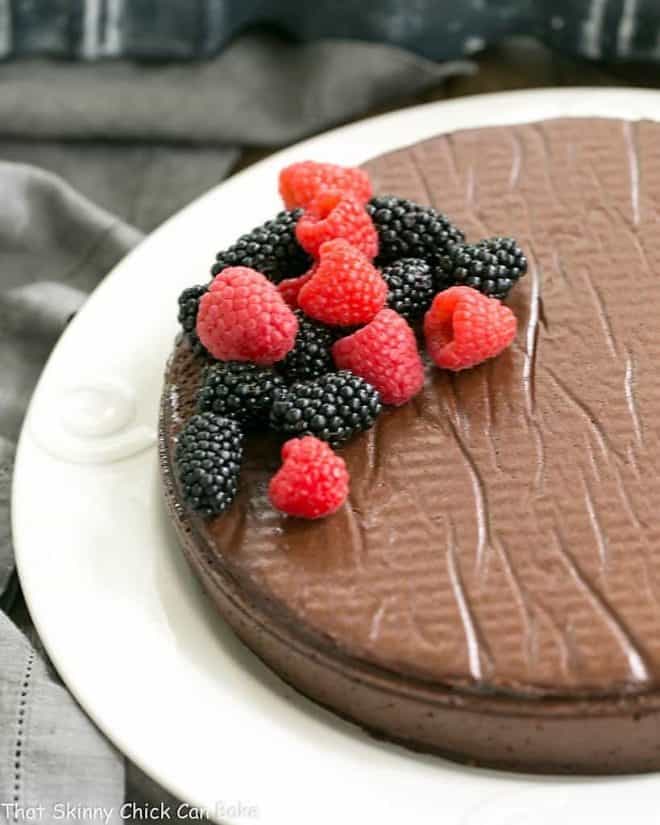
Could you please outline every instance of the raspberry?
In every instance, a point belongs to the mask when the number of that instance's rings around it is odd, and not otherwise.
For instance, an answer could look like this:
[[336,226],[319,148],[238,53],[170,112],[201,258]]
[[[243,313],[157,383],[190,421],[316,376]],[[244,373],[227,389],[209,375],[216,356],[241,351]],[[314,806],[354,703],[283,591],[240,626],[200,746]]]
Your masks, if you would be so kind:
[[269,496],[274,507],[288,515],[301,518],[314,519],[324,517],[336,511],[347,500],[349,485],[349,475],[344,460],[335,454],[327,444],[312,436],[307,436],[299,439],[291,439],[284,444],[281,451],[283,465],[271,480],[269,486]]
[[250,232],[242,236],[230,247],[217,253],[216,261],[211,270],[213,277],[227,267],[244,266],[254,269],[263,274],[270,280],[276,283],[283,279],[296,276],[304,272],[311,264],[310,256],[300,247],[295,235],[295,228],[298,220],[302,214],[302,209],[289,212],[283,210],[274,218],[255,228]]
[[513,238],[496,237],[480,241],[477,245],[456,245],[449,254],[441,259],[438,274],[453,284],[463,284],[478,290],[484,294],[502,299],[506,298],[510,290],[527,271],[527,260],[522,251]]
[[280,294],[287,305],[293,309],[298,308],[298,295],[303,286],[310,280],[316,269],[316,265],[314,265],[304,274],[295,278],[289,278],[280,282],[277,287]]
[[389,288],[388,299],[388,306],[406,318],[413,320],[417,319],[429,308],[435,293],[432,270],[429,264],[422,259],[408,258],[403,258],[383,268],[382,275]]
[[463,286],[454,286],[438,294],[424,318],[424,331],[428,353],[437,366],[456,371],[471,367],[499,354],[510,345],[515,337],[517,324],[514,314],[497,299],[490,298],[469,287]]
[[329,325],[348,326],[368,323],[385,305],[388,290],[385,282],[379,272],[361,252],[345,240],[335,240],[325,244],[321,247],[319,264],[311,280],[303,286],[298,297],[299,306],[309,316]]
[[334,445],[344,442],[354,434],[370,428],[381,411],[380,397],[377,391],[363,379],[349,372],[343,371],[327,374],[315,380],[296,382],[286,389],[278,389],[271,411],[271,425],[275,430],[290,436],[313,435]]
[[205,369],[203,384],[198,394],[197,401],[198,412],[210,411],[216,414],[232,418],[247,427],[256,426],[265,423],[268,419],[276,388],[284,385],[284,380],[270,368],[243,362],[219,362]]
[[192,416],[177,437],[175,456],[178,477],[185,500],[190,508],[207,517],[221,513],[230,505],[237,491],[238,479],[243,451],[243,436],[239,425],[235,420],[218,416],[211,412]]
[[295,310],[295,314],[298,319],[299,327],[294,346],[283,360],[277,366],[288,381],[295,381],[313,379],[335,370],[331,351],[332,345],[336,339],[336,334],[330,327],[307,318],[300,310]]
[[318,163],[311,160],[292,164],[281,171],[279,178],[279,191],[286,207],[292,209],[299,207],[307,207],[320,192],[327,189],[334,189],[346,194],[350,194],[363,204],[368,201],[372,193],[371,183],[366,171],[353,167],[344,167],[328,163]]
[[398,259],[408,257],[421,258],[436,266],[440,257],[448,253],[453,246],[464,241],[464,234],[450,222],[448,218],[431,207],[426,207],[406,199],[390,196],[372,197],[367,206],[367,210],[371,217],[378,232],[380,248],[379,263],[386,264]]
[[194,351],[198,352],[204,350],[196,333],[196,324],[200,298],[207,292],[208,287],[205,285],[196,285],[183,290],[178,299],[178,320],[181,325],[184,334],[188,339]]
[[275,285],[270,282],[261,274],[247,267],[231,267],[222,271],[211,283],[208,291],[200,300],[197,322],[197,333],[202,344],[217,360],[230,361],[250,361],[262,366],[270,365],[282,359],[293,346],[298,328],[298,322],[290,308],[285,304]]
[[405,403],[420,391],[424,382],[424,369],[417,347],[415,336],[405,319],[390,309],[384,309],[366,326],[354,333],[337,341],[333,347],[332,353],[338,368],[350,371],[366,380],[379,392],[383,403],[397,406]]
[[310,204],[296,225],[296,236],[301,246],[313,256],[317,256],[321,245],[325,242],[340,238],[349,242],[372,260],[378,252],[378,235],[364,205],[353,197],[334,190],[328,190],[320,193]]

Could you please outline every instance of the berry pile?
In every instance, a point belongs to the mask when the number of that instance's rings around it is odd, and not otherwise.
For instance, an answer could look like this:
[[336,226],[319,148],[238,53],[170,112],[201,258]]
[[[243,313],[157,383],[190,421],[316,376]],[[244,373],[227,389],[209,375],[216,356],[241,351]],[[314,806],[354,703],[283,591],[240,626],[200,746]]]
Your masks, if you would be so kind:
[[501,353],[514,341],[516,316],[501,302],[527,270],[527,260],[514,238],[494,237],[469,245],[460,229],[437,210],[394,196],[373,196],[371,182],[363,170],[307,161],[282,169],[278,186],[286,209],[218,254],[210,285],[189,287],[179,297],[179,321],[188,344],[214,361],[205,369],[197,400],[197,411],[178,434],[175,455],[180,489],[189,507],[206,518],[220,514],[230,505],[237,491],[245,431],[268,427],[283,438],[282,465],[269,484],[270,502],[283,513],[300,518],[320,518],[334,513],[346,500],[350,483],[346,463],[333,449],[373,426],[384,405],[403,406],[424,387],[425,368],[414,327],[424,339],[427,358],[438,367],[455,371],[470,368]]

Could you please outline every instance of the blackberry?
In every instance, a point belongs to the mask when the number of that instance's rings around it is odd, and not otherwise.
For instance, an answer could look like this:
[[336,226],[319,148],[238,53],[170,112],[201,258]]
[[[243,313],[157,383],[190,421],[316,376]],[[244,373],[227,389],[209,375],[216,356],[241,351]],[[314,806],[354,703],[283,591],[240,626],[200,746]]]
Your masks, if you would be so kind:
[[504,237],[495,237],[481,241],[475,245],[460,245],[442,259],[438,274],[448,279],[451,284],[468,285],[486,295],[502,299],[506,298],[510,290],[527,271],[527,260],[514,238]]
[[241,237],[227,249],[219,252],[216,257],[216,261],[211,270],[213,277],[228,266],[245,266],[254,269],[276,283],[286,278],[295,277],[305,272],[312,265],[312,259],[298,243],[295,233],[296,223],[303,212],[302,208],[291,211],[282,211],[274,218]]
[[314,379],[334,370],[334,364],[331,351],[332,346],[338,336],[330,327],[308,318],[300,309],[293,312],[298,319],[299,325],[298,331],[293,348],[278,365],[281,372],[288,381],[297,381]]
[[282,432],[289,437],[307,435],[313,435],[335,446],[340,444],[356,433],[370,428],[382,409],[378,391],[361,378],[348,371],[341,371],[327,374],[316,380],[297,382],[287,389],[277,391],[276,398],[271,411],[271,424],[275,430]]
[[236,494],[243,451],[243,437],[239,424],[235,420],[218,416],[210,411],[192,416],[178,436],[175,451],[175,461],[177,465],[177,474],[184,498],[189,507],[205,517],[216,515],[224,511],[230,505]]
[[425,260],[414,258],[403,258],[387,266],[382,269],[382,276],[389,288],[388,301],[388,306],[407,319],[414,320],[424,314],[431,304],[435,293],[434,286],[433,272],[430,265]]
[[204,285],[196,285],[183,290],[178,299],[178,320],[185,334],[194,350],[199,351],[204,349],[196,333],[196,324],[200,298],[207,292],[208,287]]
[[214,364],[206,369],[202,387],[199,392],[197,402],[197,409],[199,413],[211,412],[215,414],[232,418],[247,427],[254,427],[267,422],[273,401],[276,388],[284,385],[284,380],[270,368],[257,366],[251,363],[233,361]]
[[421,258],[433,265],[455,245],[464,241],[464,234],[448,220],[445,215],[430,207],[423,206],[407,199],[391,196],[373,197],[367,204],[367,209],[376,227],[379,237],[379,255],[376,263],[384,265],[401,258]]

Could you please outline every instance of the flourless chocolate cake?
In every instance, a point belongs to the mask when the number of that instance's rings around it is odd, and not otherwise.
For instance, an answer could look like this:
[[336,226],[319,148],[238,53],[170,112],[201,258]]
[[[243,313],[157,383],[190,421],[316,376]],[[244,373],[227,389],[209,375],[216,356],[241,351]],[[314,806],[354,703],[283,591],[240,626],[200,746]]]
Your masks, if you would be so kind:
[[443,135],[366,163],[376,194],[391,193],[439,208],[473,240],[499,234],[514,235],[528,254],[529,270],[507,302],[518,318],[518,339],[501,357],[456,374],[429,366],[423,391],[407,405],[381,413],[374,427],[340,448],[351,475],[350,502],[329,518],[306,522],[281,515],[267,502],[268,481],[279,465],[280,440],[266,433],[247,441],[238,497],[225,514],[206,521],[185,508],[172,470],[175,435],[193,412],[203,359],[181,340],[167,368],[161,415],[161,456],[166,496],[187,557],[223,616],[251,649],[299,691],[381,736],[421,749],[483,764],[531,771],[617,773],[660,769],[660,192],[660,123],[566,118],[525,125],[478,129]]

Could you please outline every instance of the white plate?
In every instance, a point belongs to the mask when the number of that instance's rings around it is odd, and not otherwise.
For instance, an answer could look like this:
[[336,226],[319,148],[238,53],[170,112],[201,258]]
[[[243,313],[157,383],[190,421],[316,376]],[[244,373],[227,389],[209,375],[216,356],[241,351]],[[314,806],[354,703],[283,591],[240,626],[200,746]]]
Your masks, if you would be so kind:
[[656,811],[660,777],[603,780],[535,778],[471,769],[377,742],[289,690],[238,642],[211,609],[183,560],[162,506],[154,440],[162,372],[176,331],[176,297],[184,286],[204,280],[215,251],[277,210],[276,175],[282,165],[306,157],[351,164],[443,131],[572,115],[594,115],[660,119],[660,94],[653,91],[585,89],[506,93],[416,107],[338,129],[270,157],[217,187],[163,225],[111,272],[64,334],[48,363],[35,394],[19,446],[14,482],[13,527],[21,581],[34,622],[62,678],[99,727],[139,766],[182,799],[210,810],[217,819],[234,823],[254,821],[276,825],[336,825],[342,823],[477,825],[548,825],[553,822],[612,825]]

